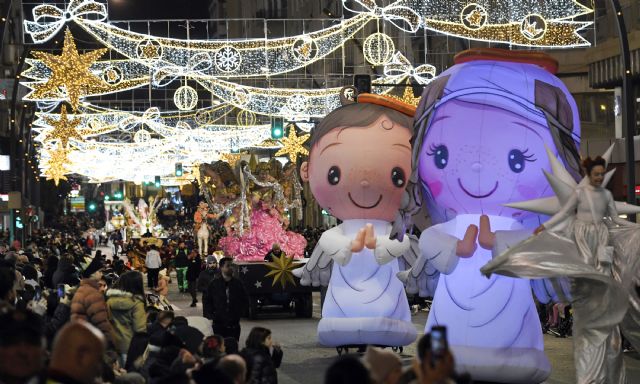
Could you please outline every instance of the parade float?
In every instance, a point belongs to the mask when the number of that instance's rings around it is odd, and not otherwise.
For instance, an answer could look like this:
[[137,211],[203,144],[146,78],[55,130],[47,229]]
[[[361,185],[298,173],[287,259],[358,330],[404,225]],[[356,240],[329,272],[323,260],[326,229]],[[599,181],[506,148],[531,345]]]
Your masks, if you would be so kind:
[[[233,167],[227,162],[221,161],[200,165],[200,179],[201,193],[205,200],[199,204],[199,208],[194,215],[195,231],[200,247],[207,247],[204,238],[208,240],[210,224],[206,221],[215,218],[222,224],[226,235],[218,240],[218,248],[226,256],[233,257],[238,268],[238,275],[244,282],[250,297],[249,317],[255,317],[262,307],[272,304],[294,309],[297,316],[310,318],[312,311],[311,289],[300,285],[298,279],[293,276],[292,270],[302,265],[306,241],[302,235],[288,230],[292,214],[301,219],[301,186],[294,162],[290,162],[283,167],[278,160],[257,163],[252,171],[248,162],[239,162]],[[283,251],[269,261],[264,259],[276,245]]]

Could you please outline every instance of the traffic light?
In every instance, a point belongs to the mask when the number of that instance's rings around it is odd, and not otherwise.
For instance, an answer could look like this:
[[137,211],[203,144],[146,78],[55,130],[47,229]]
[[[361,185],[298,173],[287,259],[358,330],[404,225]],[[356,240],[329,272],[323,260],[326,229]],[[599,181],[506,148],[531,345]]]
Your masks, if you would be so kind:
[[154,183],[156,188],[160,188],[161,184],[161,177],[159,176],[155,176],[155,180]]
[[109,195],[105,195],[104,198],[105,201],[109,201],[110,200],[110,196]]
[[180,177],[183,176],[183,168],[182,163],[176,163],[175,166],[175,175],[176,177]]
[[272,119],[271,124],[271,138],[274,139],[281,139],[284,135],[284,123],[283,118],[279,118],[277,117]]
[[115,200],[122,200],[123,196],[122,192],[118,191],[116,193],[115,191],[113,195],[114,199]]
[[90,202],[88,205],[88,211],[91,212],[95,212],[97,207],[96,203],[94,202]]
[[371,76],[369,75],[364,74],[360,74],[358,75],[354,75],[353,82],[358,94],[365,93],[371,93]]

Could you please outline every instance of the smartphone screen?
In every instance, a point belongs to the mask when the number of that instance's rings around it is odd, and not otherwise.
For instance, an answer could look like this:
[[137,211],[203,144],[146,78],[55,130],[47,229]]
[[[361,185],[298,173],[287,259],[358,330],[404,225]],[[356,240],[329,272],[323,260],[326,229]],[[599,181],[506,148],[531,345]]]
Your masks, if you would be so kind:
[[446,331],[446,327],[440,326],[435,326],[437,327],[432,327],[430,335],[431,343],[432,365],[435,365],[435,361],[442,358],[445,354],[448,347],[447,342]]
[[40,287],[36,287],[35,290],[34,296],[33,300],[35,301],[39,301],[42,297],[42,289]]
[[63,284],[59,284],[57,287],[57,294],[59,298],[63,298],[65,294],[65,288]]

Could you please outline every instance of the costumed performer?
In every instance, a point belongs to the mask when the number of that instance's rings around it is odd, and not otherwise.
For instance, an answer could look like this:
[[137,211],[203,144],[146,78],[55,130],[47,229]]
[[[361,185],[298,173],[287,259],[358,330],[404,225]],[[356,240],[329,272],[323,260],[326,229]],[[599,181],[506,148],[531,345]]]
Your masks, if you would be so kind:
[[411,149],[412,117],[416,107],[382,96],[363,94],[358,97],[358,102],[343,106],[328,114],[311,133],[309,160],[301,165],[301,176],[304,181],[309,181],[311,190],[319,205],[344,222],[323,233],[308,263],[294,272],[304,285],[328,285],[318,329],[318,341],[325,346],[373,345],[404,346],[414,341],[417,333],[411,321],[411,315],[403,284],[396,277],[400,267],[397,258],[410,251],[409,236],[402,241],[390,240],[391,224],[400,206],[411,167]]
[[[470,373],[474,380],[509,383],[543,382],[550,373],[551,367],[545,355],[541,327],[528,280],[497,276],[487,279],[481,275],[480,268],[507,247],[525,239],[542,220],[539,216],[504,207],[504,203],[530,198],[540,198],[549,195],[541,170],[550,169],[545,153],[545,146],[551,146],[563,161],[578,172],[579,119],[575,102],[562,82],[553,75],[558,62],[543,53],[517,52],[495,49],[472,49],[456,55],[454,65],[426,86],[416,113],[413,140],[413,169],[407,190],[409,199],[403,211],[406,218],[426,203],[434,225],[422,231],[419,244],[420,256],[413,268],[399,275],[409,288],[417,289],[422,297],[433,295],[433,302],[425,328],[425,334],[434,326],[448,327],[449,343],[455,357],[457,371]],[[434,268],[440,272],[437,283],[433,282]]]
[[[573,183],[559,163],[554,168],[554,175],[547,176],[560,202],[522,202],[522,206],[552,210],[558,213],[534,231],[539,234],[510,249],[483,267],[482,272],[488,275],[492,273],[531,278],[553,278],[552,282],[558,287],[557,295],[569,296],[573,309],[573,318],[574,359],[578,384],[597,383],[622,384],[627,382],[622,354],[620,324],[625,335],[636,348],[640,347],[640,300],[634,286],[638,283],[638,252],[640,248],[640,226],[619,218],[619,210],[626,213],[640,212],[640,207],[617,203],[613,199],[611,192],[604,188],[613,172],[605,175],[607,158],[611,155],[612,147],[604,157],[588,158],[583,163],[586,176],[580,184]],[[563,288],[558,283],[563,276],[569,277],[570,283]],[[551,161],[557,162],[550,152]],[[553,290],[554,284],[548,288]]]

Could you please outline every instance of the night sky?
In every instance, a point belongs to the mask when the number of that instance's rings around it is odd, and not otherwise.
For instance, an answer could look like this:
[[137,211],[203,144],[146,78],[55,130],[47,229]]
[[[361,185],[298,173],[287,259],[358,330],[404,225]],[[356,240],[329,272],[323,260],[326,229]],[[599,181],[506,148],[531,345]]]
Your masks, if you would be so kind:
[[137,20],[172,19],[205,19],[209,18],[208,7],[211,1],[209,0],[108,0],[109,20]]

